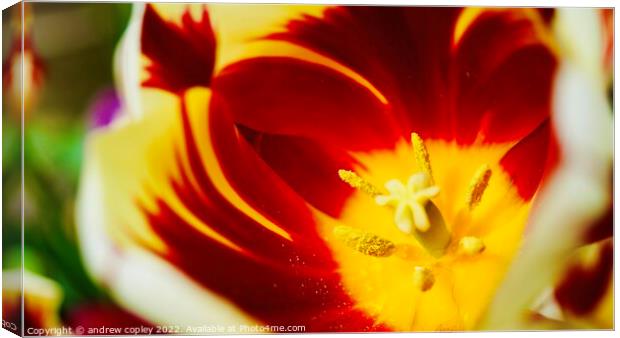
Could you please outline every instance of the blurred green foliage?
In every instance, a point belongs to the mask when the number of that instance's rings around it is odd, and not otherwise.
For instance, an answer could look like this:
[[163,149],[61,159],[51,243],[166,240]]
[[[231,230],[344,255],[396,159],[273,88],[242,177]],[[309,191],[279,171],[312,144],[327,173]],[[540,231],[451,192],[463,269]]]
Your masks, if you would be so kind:
[[[132,5],[119,3],[26,3],[31,6],[33,50],[42,58],[44,65],[44,81],[39,98],[28,114],[25,123],[24,148],[24,263],[27,270],[49,277],[59,283],[64,293],[63,311],[81,303],[105,300],[108,296],[89,279],[80,257],[73,214],[82,158],[83,143],[89,130],[89,105],[98,92],[113,86],[113,53],[129,19]],[[21,179],[20,126],[19,115],[7,110],[3,99],[3,137],[2,144],[3,176],[3,269],[19,268],[21,251],[20,208]],[[9,23],[13,10],[3,10],[3,61],[5,63],[11,40]]]

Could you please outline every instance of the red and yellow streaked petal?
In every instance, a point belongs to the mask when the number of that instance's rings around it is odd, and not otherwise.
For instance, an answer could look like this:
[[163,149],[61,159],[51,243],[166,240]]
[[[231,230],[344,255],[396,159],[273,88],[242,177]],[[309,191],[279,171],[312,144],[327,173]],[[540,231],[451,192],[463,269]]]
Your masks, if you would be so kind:
[[[368,315],[354,308],[354,303],[343,290],[330,252],[319,236],[306,202],[287,186],[258,156],[226,115],[212,116],[207,109],[209,94],[206,89],[194,89],[180,99],[155,90],[151,95],[163,95],[163,100],[155,105],[161,112],[149,112],[149,118],[107,131],[119,141],[119,133],[130,135],[140,134],[150,141],[133,140],[132,146],[142,147],[143,160],[132,159],[136,170],[128,170],[132,165],[124,165],[126,179],[133,176],[134,183],[129,184],[116,175],[112,175],[118,182],[105,186],[108,196],[122,194],[131,201],[109,200],[104,205],[116,217],[109,230],[120,238],[119,251],[126,251],[123,246],[138,243],[174,266],[202,286],[202,291],[214,294],[237,306],[241,311],[265,323],[279,325],[306,325],[306,329],[339,331],[382,330]],[[123,294],[127,287],[114,278],[124,278],[124,272],[115,271],[107,282],[117,288],[114,294]],[[166,311],[160,309],[144,310],[154,322],[162,321],[154,313]],[[135,295],[123,301],[136,307]],[[117,164],[128,159],[116,152]],[[111,210],[120,205],[125,209],[120,214]],[[210,268],[197,270],[196,261]],[[101,133],[99,143],[109,136]],[[120,254],[128,260],[128,254]],[[133,213],[135,218],[126,218]],[[135,149],[126,153],[137,153]]]
[[526,136],[550,115],[551,86],[556,63],[553,44],[539,14],[534,9],[484,9],[471,7],[463,10],[458,19],[453,37],[452,65],[450,82],[455,86],[453,100],[455,137],[459,143],[469,144],[477,140],[494,143],[518,140]]
[[144,12],[141,35],[141,48],[143,55],[148,59],[149,65],[145,68],[149,74],[143,85],[178,92],[194,86],[208,86],[211,80],[215,62],[216,41],[207,10],[204,4],[196,17],[188,7],[184,12],[179,23],[167,21],[159,15],[154,6],[147,5]]
[[445,8],[374,8],[359,6],[329,9],[320,17],[307,16],[301,20],[290,22],[288,32],[271,34],[270,39],[290,41],[325,55],[354,70],[375,86],[394,108],[392,113],[403,129],[416,131],[424,138],[456,139],[459,143],[470,144],[479,140],[496,143],[515,141],[528,134],[549,115],[551,79],[555,69],[555,59],[540,16],[534,10],[489,10]]
[[500,162],[503,169],[509,174],[521,197],[526,200],[530,200],[534,195],[538,189],[542,179],[547,174],[557,165],[558,157],[557,141],[555,139],[549,121],[545,121],[529,134],[512,147],[502,158]]
[[399,136],[398,128],[390,116],[389,107],[383,103],[370,90],[343,74],[322,65],[285,57],[262,57],[239,62],[223,70],[214,81],[213,90],[225,100],[235,122],[258,131],[276,134],[305,137],[326,146],[341,148],[347,150],[364,150],[391,147]]
[[[148,4],[144,6],[136,5],[134,9],[134,18],[117,53],[116,60],[117,68],[123,69],[119,77],[126,79],[120,81],[124,90],[134,94],[138,86],[142,84],[176,92],[195,86],[208,86],[214,71],[225,65],[241,51],[248,42],[272,31],[280,29],[289,20],[306,13],[319,13],[324,6],[274,6],[198,4]],[[211,23],[214,20],[217,27],[215,32]],[[215,47],[218,43],[217,54]]]
[[446,66],[449,62],[450,38],[452,27],[460,9],[454,8],[407,8],[352,6],[328,9],[321,16],[315,17],[307,16],[288,25],[288,31],[271,35],[271,39],[290,41],[315,51],[335,60],[353,70],[375,86],[394,108],[392,113],[403,130],[417,130],[424,138],[446,136],[442,124],[448,121],[447,113],[447,96],[445,84],[442,80],[446,77]]
[[[77,211],[78,233],[84,258],[93,277],[109,290],[119,304],[141,314],[152,323],[174,325],[227,325],[252,324],[256,321],[222,297],[206,289],[157,255],[168,251],[166,243],[159,238],[146,221],[138,203],[147,193],[145,186],[167,197],[174,197],[169,186],[170,175],[175,175],[174,141],[179,132],[179,120],[180,114],[178,98],[159,90],[144,90],[142,100],[146,119],[134,120],[126,116],[108,127],[95,130],[85,146],[85,163],[81,180]],[[183,212],[175,198],[168,198],[169,205]],[[208,228],[195,222],[191,224],[209,235]],[[150,281],[147,286],[142,282],[145,278]],[[161,289],[169,290],[162,294]]]
[[286,183],[309,203],[318,209],[332,216],[337,216],[340,212],[345,201],[353,192],[353,188],[343,184],[336,174],[339,169],[351,167],[356,161],[348,153],[337,148],[323,145],[313,140],[302,137],[263,133],[239,126],[239,131],[254,149],[264,162],[270,166]]
[[[253,45],[263,37],[275,31],[282,31],[289,21],[307,15],[319,15],[329,6],[314,4],[289,4],[285,6],[274,4],[208,4],[218,40],[218,48],[216,66],[216,73],[230,64],[241,59],[252,57],[256,50]],[[281,48],[265,48],[264,44],[259,44],[260,53],[276,52]]]

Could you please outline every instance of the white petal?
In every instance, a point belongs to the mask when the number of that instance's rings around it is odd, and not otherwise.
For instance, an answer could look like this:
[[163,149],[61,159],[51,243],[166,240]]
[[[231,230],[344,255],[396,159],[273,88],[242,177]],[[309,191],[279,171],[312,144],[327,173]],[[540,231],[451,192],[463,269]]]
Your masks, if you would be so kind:
[[599,8],[558,8],[555,17],[554,28],[563,53],[570,56],[571,61],[579,63],[578,67],[592,73],[596,73],[596,76],[602,76],[603,69],[602,64],[604,48],[603,26],[601,18],[601,14]]
[[114,55],[114,71],[116,88],[119,92],[119,96],[123,105],[124,111],[134,117],[139,117],[143,115],[140,99],[141,81],[140,77],[142,68],[141,61],[141,53],[140,40],[142,21],[145,7],[144,3],[134,3],[130,20],[125,32],[119,43]]
[[231,302],[219,295],[209,291],[190,279],[175,267],[149,252],[138,250],[129,250],[124,255],[116,272],[117,276],[111,285],[114,296],[119,303],[135,311],[151,321],[163,325],[171,325],[200,327],[204,325],[250,325],[255,324],[259,322],[245,314]]
[[[124,125],[95,131],[87,140],[76,208],[77,233],[85,266],[94,280],[106,286],[119,304],[135,312],[149,321],[161,325],[195,326],[225,324],[237,325],[257,322],[229,301],[197,283],[177,268],[153,253],[142,249],[127,239],[119,244],[119,232],[124,233],[120,227],[139,226],[145,222],[134,200],[147,182],[165,182],[159,175],[166,175],[167,161],[173,161],[175,143],[165,137],[172,126],[178,123],[177,117],[164,105],[159,112],[152,111],[147,118],[126,121]],[[205,91],[204,106],[209,101]],[[214,170],[214,164],[208,170]],[[141,233],[146,230],[138,228]],[[153,158],[155,152],[158,156]]]
[[[580,8],[568,10],[561,9],[556,13],[559,35],[565,38],[561,62],[555,79],[553,112],[552,119],[559,142],[562,160],[538,194],[530,217],[527,236],[519,254],[515,259],[487,312],[488,316],[482,323],[482,328],[490,330],[506,329],[515,330],[528,328],[521,315],[548,286],[553,284],[573,250],[581,244],[584,232],[596,221],[605,210],[609,202],[610,172],[613,156],[612,115],[605,94],[603,77],[597,72],[599,67],[590,64],[599,52],[595,51],[588,57],[589,49],[596,48],[588,40],[601,38],[592,33],[600,23],[592,20],[590,9]],[[572,33],[568,34],[561,30],[570,29]]]

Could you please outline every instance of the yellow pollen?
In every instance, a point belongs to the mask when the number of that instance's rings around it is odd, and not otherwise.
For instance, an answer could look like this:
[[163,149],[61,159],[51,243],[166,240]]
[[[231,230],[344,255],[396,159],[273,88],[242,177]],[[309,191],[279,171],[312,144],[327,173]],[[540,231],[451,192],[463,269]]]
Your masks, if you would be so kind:
[[466,200],[466,204],[471,212],[480,202],[487,187],[492,174],[492,172],[488,165],[485,164],[478,169],[474,175],[470,183],[467,193]]
[[338,172],[340,179],[348,184],[352,187],[366,193],[372,197],[374,197],[381,194],[381,191],[376,187],[367,181],[362,178],[354,172],[352,171],[340,169]]
[[431,269],[426,267],[416,266],[413,272],[413,282],[414,286],[420,290],[420,291],[425,292],[431,289],[435,282],[435,279]]
[[472,236],[464,236],[459,242],[459,247],[462,252],[467,255],[473,255],[481,253],[486,249],[484,242],[479,238]]
[[440,191],[439,187],[432,185],[429,177],[427,173],[422,172],[412,175],[408,180],[406,185],[396,179],[388,181],[385,185],[389,195],[379,195],[375,197],[375,202],[382,206],[390,206],[395,207],[395,222],[398,228],[405,233],[412,234],[416,228],[420,232],[425,232],[430,228],[431,224],[425,206],[430,200],[438,195]]
[[388,257],[397,249],[394,243],[386,239],[384,239],[374,234],[346,226],[338,226],[334,228],[334,235],[349,247],[358,251],[363,254],[376,257]]
[[424,142],[420,136],[416,133],[411,133],[411,140],[417,164],[419,170],[428,174],[429,178],[431,184],[434,184],[434,181],[431,168],[429,154]]

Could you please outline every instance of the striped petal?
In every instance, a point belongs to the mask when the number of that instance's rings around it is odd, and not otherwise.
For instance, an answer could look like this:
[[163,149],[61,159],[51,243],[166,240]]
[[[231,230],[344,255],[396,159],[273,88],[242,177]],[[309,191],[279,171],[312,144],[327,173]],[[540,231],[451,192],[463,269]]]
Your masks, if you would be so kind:
[[[213,90],[227,101],[228,107],[236,123],[267,133],[305,137],[325,145],[341,148],[345,150],[363,150],[387,148],[393,146],[399,134],[390,118],[388,107],[367,88],[342,73],[321,65],[285,57],[261,57],[239,62],[224,69],[213,82]],[[242,96],[243,100],[235,99]]]
[[[318,229],[303,198],[288,186],[253,150],[215,100],[208,110],[209,94],[206,89],[194,89],[181,98],[171,95],[153,105],[160,110],[148,112],[150,118],[93,135],[88,152],[91,156],[83,185],[83,201],[88,203],[80,207],[83,242],[100,244],[84,246],[95,275],[109,285],[121,304],[136,310],[154,323],[192,324],[217,323],[249,324],[255,321],[278,325],[305,325],[311,331],[339,331],[382,330],[366,314],[354,308],[354,304],[343,289],[331,253],[318,235]],[[143,278],[156,275],[159,284],[131,292]],[[154,291],[160,285],[175,295],[174,316],[171,312],[171,300]],[[102,238],[111,237],[113,247],[102,248]],[[89,208],[99,201],[104,209],[100,214]],[[118,144],[130,139],[122,152],[117,151]],[[209,269],[197,268],[196,262],[200,262]],[[100,185],[88,192],[90,184]],[[107,250],[107,257],[96,257]]]
[[290,23],[286,32],[271,34],[270,38],[295,43],[329,57],[352,69],[373,84],[394,108],[393,114],[404,130],[415,130],[424,138],[454,139],[463,144],[470,144],[478,140],[494,143],[518,140],[534,130],[549,114],[551,93],[550,88],[556,62],[542,27],[543,23],[537,12],[532,10],[490,10],[450,8],[412,7],[405,8],[353,6],[328,9],[321,18],[308,16]]

